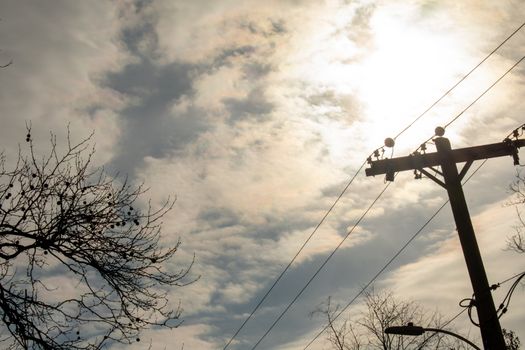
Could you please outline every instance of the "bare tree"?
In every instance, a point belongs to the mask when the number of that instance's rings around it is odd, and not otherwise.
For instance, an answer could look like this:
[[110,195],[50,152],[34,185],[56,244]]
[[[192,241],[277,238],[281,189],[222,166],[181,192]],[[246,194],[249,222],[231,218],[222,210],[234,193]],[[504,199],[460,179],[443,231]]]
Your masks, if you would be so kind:
[[515,226],[515,231],[512,235],[508,240],[508,248],[514,251],[521,253],[525,253],[525,235],[524,237],[525,222],[520,211],[520,206],[525,205],[525,177],[522,172],[518,171],[516,175],[515,181],[510,185],[510,189],[513,194],[512,198],[508,204],[516,207],[517,216],[519,221],[518,225]]
[[323,303],[309,315],[312,317],[319,314],[326,318],[327,324],[326,334],[328,342],[332,345],[333,348],[339,350],[346,350],[353,349],[358,350],[364,347],[365,341],[362,334],[357,330],[358,326],[346,319],[336,323],[336,319],[341,310],[339,305],[333,306],[331,297],[328,297],[326,302]]
[[441,333],[426,333],[418,337],[410,337],[398,335],[389,335],[384,332],[387,327],[406,325],[410,322],[424,327],[441,328],[441,318],[438,313],[425,311],[419,304],[415,302],[397,299],[390,290],[377,292],[373,290],[365,293],[365,309],[358,316],[356,320],[347,319],[336,321],[337,316],[340,312],[340,308],[333,305],[330,298],[311,314],[320,314],[328,321],[327,338],[333,349],[342,350],[376,349],[391,350],[416,349],[450,349],[452,345],[457,349],[465,347],[454,338],[448,339]]
[[174,271],[165,267],[177,250],[181,241],[171,247],[163,248],[160,241],[161,219],[172,208],[174,201],[169,199],[160,209],[155,210],[147,203],[144,209],[140,198],[146,190],[141,186],[133,187],[125,179],[121,181],[106,174],[103,169],[90,167],[94,150],[91,144],[91,136],[77,143],[72,143],[69,132],[65,151],[59,152],[55,138],[52,134],[50,149],[42,157],[34,148],[29,127],[25,146],[19,147],[18,160],[9,171],[4,155],[0,160],[0,331],[1,347],[12,349],[101,349],[115,342],[128,343],[139,341],[140,331],[148,327],[160,326],[173,328],[179,325],[180,307],[169,307],[167,295],[169,286],[181,286],[191,282],[188,275],[191,265]]

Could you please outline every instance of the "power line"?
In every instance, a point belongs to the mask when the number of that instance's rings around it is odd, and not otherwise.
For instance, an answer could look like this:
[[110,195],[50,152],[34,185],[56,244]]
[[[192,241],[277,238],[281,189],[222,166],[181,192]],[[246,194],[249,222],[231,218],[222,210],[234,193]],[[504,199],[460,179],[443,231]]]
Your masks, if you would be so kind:
[[[446,124],[445,127],[449,126],[453,123],[470,108],[478,101],[500,81],[522,61],[525,59],[525,56],[524,56],[519,60],[501,76],[493,83],[480,95],[472,102],[468,105],[457,115]],[[373,279],[374,281],[386,268],[400,253],[393,256],[392,260],[387,263],[387,266],[384,266]],[[355,298],[351,301],[347,307],[343,308],[339,314],[334,318],[334,320],[349,306],[355,301],[355,299],[365,291],[362,289]],[[473,173],[467,180],[467,181],[485,164],[486,160],[483,161],[483,162]],[[410,239],[406,246],[402,247],[403,251],[406,247],[411,241]],[[326,329],[326,326],[321,333],[316,336],[314,340]],[[446,204],[446,203],[437,211],[439,212]],[[433,138],[432,137],[424,142],[424,144]],[[306,346],[308,347],[313,341]],[[432,218],[437,215],[437,212]],[[429,223],[427,223],[423,226],[425,226]],[[367,285],[365,289],[369,286]],[[375,201],[377,201],[377,197]],[[416,235],[420,233],[418,232]]]
[[[448,202],[448,201],[442,205],[434,215],[425,223],[421,229],[417,231],[415,235],[402,247],[400,251],[393,256],[387,263],[372,279],[345,307],[338,313],[334,319],[335,320],[363,293],[366,288],[378,278],[383,272],[412,241],[429,223],[442,209]],[[485,94],[493,87],[505,76],[525,58],[525,56],[515,64],[508,70],[495,82],[471,103],[459,114],[455,117],[446,125],[447,127],[457,120],[461,115],[471,107]],[[485,164],[487,160],[484,160],[480,166],[473,172],[465,182],[465,183],[472,178],[472,176],[476,174],[479,169]],[[305,348],[307,348],[325,331],[327,327],[325,327]],[[427,140],[425,143],[429,141]]]
[[[366,160],[359,168],[351,179],[344,188],[309,236],[285,268],[279,275],[255,307],[223,348],[223,350],[226,350],[231,343],[257,311],[268,296],[292,265],[316,232],[324,222],[326,218],[337,204],[366,164]],[[495,48],[466,74],[459,80],[431,105],[393,138],[396,139],[411,127],[442,100],[482,64],[500,48],[522,28],[525,24],[525,22],[520,25],[520,26]],[[487,91],[506,75],[511,70],[525,58],[525,56],[490,87]],[[454,121],[467,109],[477,101],[481,96],[469,106],[454,119],[445,126],[447,127]]]
[[465,309],[462,310],[451,319],[441,326],[441,327],[445,327],[447,326],[455,320],[462,314],[467,310]]
[[[332,322],[337,320],[341,314],[345,312],[368,288],[372,284],[376,281],[376,280],[390,265],[407,247],[432,220],[436,216],[437,216],[442,209],[447,205],[449,201],[448,200],[442,204],[442,205],[425,223],[389,260],[365,285],[337,314],[333,319]],[[317,338],[325,332],[329,325],[327,325],[305,346],[304,350],[308,348]]]
[[[445,124],[444,128],[446,129],[448,127],[453,123],[467,111],[473,105],[477,102],[497,84],[517,66],[525,59],[525,55],[512,66],[486,89],[472,102],[468,105],[459,113],[446,124]],[[427,143],[431,140],[432,140],[434,136],[432,136],[429,138],[424,142],[421,144],[423,145]]]
[[506,279],[496,284],[498,285],[498,286],[506,283],[513,279],[514,279],[524,274],[525,274],[525,271],[521,271],[523,272],[517,273]]
[[331,206],[324,215],[320,221],[312,232],[302,245],[294,256],[285,268],[280,274],[255,307],[250,314],[244,321],[227,343],[222,350],[226,350],[233,340],[239,333],[243,329],[247,322],[251,319],[254,314],[260,307],[274,288],[291,266],[307,244],[311,239],[339,201],[342,197],[366,164],[365,160],[344,188]]
[[398,138],[402,134],[408,130],[411,127],[429,111],[434,107],[462,82],[469,76],[482,64],[496,52],[500,48],[509,40],[522,28],[525,26],[525,21],[517,28],[503,41],[486,56],[466,74],[459,80],[440,97],[429,107],[417,117],[406,127],[394,137],[394,140]]
[[[336,321],[340,316],[344,312],[365,292],[390,265],[410,244],[430,223],[440,212],[449,202],[447,199],[436,211],[416,232],[388,261],[365,285],[337,314],[332,321]],[[306,350],[320,336],[325,332],[329,325],[326,325],[305,347],[303,350]],[[472,173],[465,181],[464,184],[466,184],[481,168],[488,160],[484,160]]]
[[[259,340],[251,350],[255,349],[258,345],[274,327],[284,315],[287,311],[295,302],[321,270],[328,261],[339,248],[342,243],[342,241],[335,249],[327,258],[323,264],[319,268],[299,293],[279,316],[276,320]],[[445,128],[449,126],[453,123],[471,107],[478,101],[500,81],[522,61],[525,59],[525,56],[524,56],[519,60],[510,68],[493,83],[481,94],[472,102],[468,105],[457,115],[446,124]],[[387,185],[378,197],[374,201],[370,207],[366,210],[364,215],[360,219],[356,225],[360,222],[379,198],[386,189],[389,186]],[[356,173],[352,179],[353,181],[366,162],[362,164],[360,170]],[[349,186],[349,184],[344,190],[340,196],[344,194]],[[343,240],[344,241],[349,235],[348,233]],[[309,241],[313,234],[306,240]],[[335,205],[335,204],[329,209],[331,210]],[[301,250],[304,248],[304,244],[301,248]],[[429,141],[432,137],[425,142],[425,143]],[[283,272],[279,278],[285,273]],[[295,259],[298,254],[293,258]],[[355,228],[355,226],[350,232]]]
[[[525,272],[521,272],[518,276],[514,276],[509,279],[516,278],[506,295],[502,302],[501,301],[499,308],[498,307],[499,316],[497,317],[500,317],[507,312],[513,294],[520,281],[525,277]],[[499,283],[498,286],[500,285]]]
[[519,64],[525,59],[525,56],[523,56],[511,67],[502,75],[494,82],[481,94],[470,104],[455,117],[445,125],[445,129],[447,127],[454,122],[467,110],[480,99],[498,83],[510,72]]
[[[446,323],[440,326],[440,328],[444,328],[445,327],[456,319],[467,310],[470,312],[470,308],[465,306],[462,310]],[[525,272],[521,272],[521,273],[516,274],[502,281],[495,284],[495,286],[499,286],[506,283],[511,280],[523,275]],[[419,345],[419,349],[421,349],[424,344],[431,338],[437,334],[438,333],[434,333],[421,344]],[[408,344],[409,346],[412,342],[412,341]],[[461,300],[460,302],[460,307],[461,305]]]
[[271,331],[284,315],[301,295],[320,272],[323,268],[351,234],[372,208],[388,188],[391,183],[389,181],[379,194],[374,200],[371,204],[364,212],[354,225],[331,253],[324,261],[304,286],[295,297],[281,313],[278,317],[274,322],[264,334],[251,349],[254,350],[260,343]]
[[[455,320],[467,310],[467,309],[464,308],[452,318],[448,321],[439,327],[442,329],[447,326]],[[418,345],[418,349],[421,350],[426,343],[432,338],[438,334],[439,333],[434,333],[427,338],[420,344]],[[415,338],[407,345],[409,345],[417,338]]]

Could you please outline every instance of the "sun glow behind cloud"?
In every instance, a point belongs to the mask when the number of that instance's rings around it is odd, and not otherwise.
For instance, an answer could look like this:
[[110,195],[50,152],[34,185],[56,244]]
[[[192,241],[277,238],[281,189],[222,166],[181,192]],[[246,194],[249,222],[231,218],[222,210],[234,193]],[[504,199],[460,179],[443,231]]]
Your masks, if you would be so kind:
[[[349,40],[346,32],[338,30],[337,21],[329,22],[327,14],[320,14],[315,24],[308,23],[302,31],[291,38],[288,55],[280,53],[279,71],[271,78],[280,83],[268,90],[279,108],[287,112],[285,119],[296,127],[288,129],[290,137],[303,136],[306,141],[309,136],[319,134],[317,146],[325,148],[330,161],[323,164],[348,164],[349,154],[370,151],[381,144],[383,138],[397,133],[433,102],[465,73],[478,58],[469,57],[456,37],[442,31],[433,31],[431,26],[416,26],[407,22],[407,18],[398,18],[383,8],[372,19],[369,30],[372,34],[366,46],[359,47]],[[479,88],[486,87],[494,75],[494,70],[486,69],[473,78],[469,86],[477,86],[478,90],[457,92],[438,110],[426,117],[424,122],[417,124],[404,137],[407,149],[412,149],[432,134],[434,127],[447,121],[479,92]],[[394,204],[421,201],[414,191],[404,194],[399,190]],[[419,183],[417,194],[429,184]],[[270,183],[270,188],[285,188]],[[358,96],[357,100],[351,100],[350,95]]]
[[[425,110],[442,91],[454,81],[454,77],[462,60],[460,46],[451,38],[442,33],[438,34],[429,29],[412,26],[388,13],[382,12],[372,21],[375,35],[374,50],[363,63],[361,67],[362,77],[358,92],[365,106],[365,110],[373,128],[379,132],[392,137],[399,132],[421,112]],[[427,117],[424,123],[420,123],[411,130],[413,137],[419,135],[420,140],[433,129],[427,130],[429,122]],[[413,142],[419,140],[409,140]]]
[[[350,6],[336,9],[328,7],[290,39],[288,50],[280,65],[279,84],[275,90],[271,90],[279,100],[278,94],[286,96],[288,101],[280,101],[283,108],[303,114],[308,112],[317,119],[319,128],[348,129],[348,133],[334,132],[325,146],[334,154],[349,153],[350,148],[355,152],[357,147],[368,153],[380,145],[385,137],[393,137],[425,110],[456,82],[470,67],[472,60],[459,38],[444,30],[435,30],[433,23],[418,18],[413,7],[405,4],[396,4],[377,8],[368,20],[367,28],[358,40],[352,40],[352,32],[358,30],[347,23],[355,22],[356,9]],[[441,104],[425,117],[424,123],[416,123],[400,140],[398,150],[405,153],[418,146],[420,142],[432,135],[434,127],[445,124],[455,112],[450,100]],[[324,98],[322,103],[298,107],[293,101],[298,97],[332,96],[332,100]],[[477,83],[487,80],[489,73],[485,71],[476,77]],[[454,92],[468,101],[472,94],[467,92],[460,93]],[[339,120],[343,124],[334,126],[333,119]],[[322,122],[320,116],[328,116]]]
[[[370,152],[403,129],[499,43],[521,19],[523,13],[505,1],[433,1],[403,0],[381,1],[243,1],[186,1],[160,0],[137,3],[131,0],[104,5],[102,13],[112,13],[107,7],[116,6],[115,19],[88,20],[98,12],[85,11],[83,4],[73,16],[66,12],[61,18],[76,18],[53,31],[49,20],[21,22],[23,12],[2,16],[3,25],[17,24],[1,33],[19,33],[20,22],[38,34],[32,40],[25,35],[6,40],[6,51],[23,43],[12,67],[1,72],[6,80],[3,101],[5,124],[1,134],[12,140],[11,129],[24,130],[24,117],[35,120],[34,126],[66,124],[71,118],[74,129],[96,129],[97,147],[104,159],[122,155],[118,164],[151,187],[152,203],[161,202],[168,193],[179,196],[175,209],[165,221],[166,244],[174,244],[180,234],[183,244],[178,258],[187,262],[196,252],[195,274],[203,274],[200,282],[173,292],[173,303],[181,299],[187,323],[173,333],[181,344],[199,349],[218,348],[251,310],[250,306],[288,262]],[[344,250],[319,277],[329,281],[308,289],[301,308],[289,311],[290,321],[283,322],[263,346],[282,349],[288,340],[301,350],[305,343],[303,338],[313,326],[303,315],[329,294],[347,297],[361,282],[365,283],[375,268],[421,220],[444,201],[444,192],[429,181],[414,182],[409,173],[401,175],[346,244]],[[278,288],[260,317],[265,321],[302,282],[351,227],[383,185],[382,176],[374,179],[361,176],[352,186],[293,267],[288,288]],[[446,131],[454,146],[498,141],[522,120],[522,78],[517,70]],[[514,63],[520,36],[489,61],[397,141],[394,155],[406,155],[431,135],[435,127],[451,119]],[[418,263],[423,262],[448,261],[452,252],[437,249],[444,237],[452,236],[449,217],[440,222],[439,230],[424,238],[410,255],[410,273],[418,274]],[[497,167],[476,178],[483,179],[473,196],[473,212],[504,197],[504,188],[492,189],[503,171]],[[87,22],[80,40],[47,42]],[[239,337],[242,349],[263,328],[257,323]],[[56,73],[64,57],[81,69]],[[426,279],[424,288],[412,287],[418,297],[434,287]],[[98,44],[84,55],[88,37]],[[163,332],[160,339],[152,349],[165,348]],[[72,98],[67,87],[79,87]],[[437,248],[431,257],[422,256],[432,248]],[[45,88],[52,79],[52,92]],[[62,102],[67,101],[67,114]]]

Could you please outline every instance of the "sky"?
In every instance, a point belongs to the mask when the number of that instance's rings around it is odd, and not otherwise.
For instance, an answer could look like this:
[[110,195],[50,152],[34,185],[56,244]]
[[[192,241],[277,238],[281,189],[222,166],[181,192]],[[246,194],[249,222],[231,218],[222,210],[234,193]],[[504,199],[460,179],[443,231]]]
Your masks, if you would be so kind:
[[[27,124],[31,124],[34,142],[46,146],[51,132],[64,142],[68,124],[73,138],[79,140],[94,131],[95,163],[150,187],[147,198],[159,206],[169,194],[178,198],[174,208],[164,219],[163,241],[167,246],[181,239],[183,243],[170,268],[182,267],[196,255],[192,273],[200,279],[192,285],[170,290],[170,302],[182,305],[184,323],[175,330],[150,329],[141,338],[153,349],[222,349],[299,249],[372,151],[383,145],[385,137],[395,137],[524,22],[525,7],[521,1],[347,0],[320,1],[300,0],[194,0],[50,1],[4,0],[0,2],[0,64],[13,63],[0,71],[1,149],[11,158],[25,138]],[[329,296],[340,305],[347,304],[447,199],[445,191],[429,179],[415,180],[411,171],[400,174],[270,333],[257,345],[258,349],[303,349],[324,326],[322,319],[307,316]],[[407,155],[432,136],[436,126],[443,126],[459,115],[445,130],[454,148],[499,142],[524,121],[525,62],[518,65],[469,108],[465,109],[524,55],[525,31],[521,30],[396,140],[396,147],[386,150],[385,157]],[[450,318],[461,310],[457,303],[472,293],[449,205],[445,207],[374,283],[376,289],[387,288],[399,297],[413,300]],[[345,236],[384,187],[384,176],[366,177],[362,170],[263,304],[227,348],[250,350]],[[508,205],[511,194],[509,187],[517,173],[509,157],[488,160],[464,187],[490,284],[525,270],[525,256],[504,249],[517,223],[516,208]],[[525,290],[519,287],[501,324],[525,340]],[[477,331],[464,315],[456,320],[453,327],[476,340]],[[311,349],[329,349],[324,335],[311,344]],[[342,317],[354,318],[362,299],[358,299]],[[496,304],[504,297],[508,283],[493,294]],[[114,346],[110,349],[143,349],[143,344]]]

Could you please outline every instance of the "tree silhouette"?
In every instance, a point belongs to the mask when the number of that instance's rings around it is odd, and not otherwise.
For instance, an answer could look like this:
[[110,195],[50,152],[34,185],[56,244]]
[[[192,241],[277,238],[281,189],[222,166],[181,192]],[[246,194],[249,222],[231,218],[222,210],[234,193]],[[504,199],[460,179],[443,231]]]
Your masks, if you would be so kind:
[[95,149],[91,145],[91,136],[77,143],[72,143],[69,131],[65,151],[59,152],[55,136],[51,135],[51,146],[45,156],[39,156],[35,149],[29,127],[24,147],[20,145],[17,162],[8,170],[6,158],[2,155],[0,161],[0,332],[0,342],[8,349],[102,349],[114,342],[127,343],[139,341],[140,330],[154,326],[175,327],[179,325],[180,307],[170,307],[167,298],[168,286],[181,286],[192,282],[188,275],[191,265],[172,271],[166,264],[176,252],[180,241],[170,248],[163,248],[160,242],[161,219],[172,208],[174,201],[168,199],[160,209],[154,210],[148,203],[144,209],[139,197],[145,193],[143,186],[133,187],[125,180],[121,181],[106,174],[103,169],[90,166]]
[[401,335],[390,335],[385,333],[386,327],[406,325],[410,322],[424,327],[441,328],[441,316],[436,312],[429,312],[416,302],[396,298],[391,291],[378,291],[372,290],[364,293],[364,308],[354,320],[346,319],[336,320],[337,316],[341,311],[338,305],[333,305],[330,297],[311,314],[321,314],[328,323],[326,331],[327,339],[332,348],[338,350],[380,349],[385,350],[428,349],[448,349],[453,348],[460,349],[467,348],[456,339],[445,336],[440,333],[426,333],[418,337],[409,337]]
[[525,176],[522,172],[518,171],[515,178],[514,182],[510,185],[510,189],[513,194],[512,198],[508,204],[515,206],[519,223],[515,228],[515,232],[508,240],[508,248],[519,253],[525,253],[525,237],[524,233],[525,227],[525,220],[522,215],[520,211],[520,206],[523,206],[525,203]]

